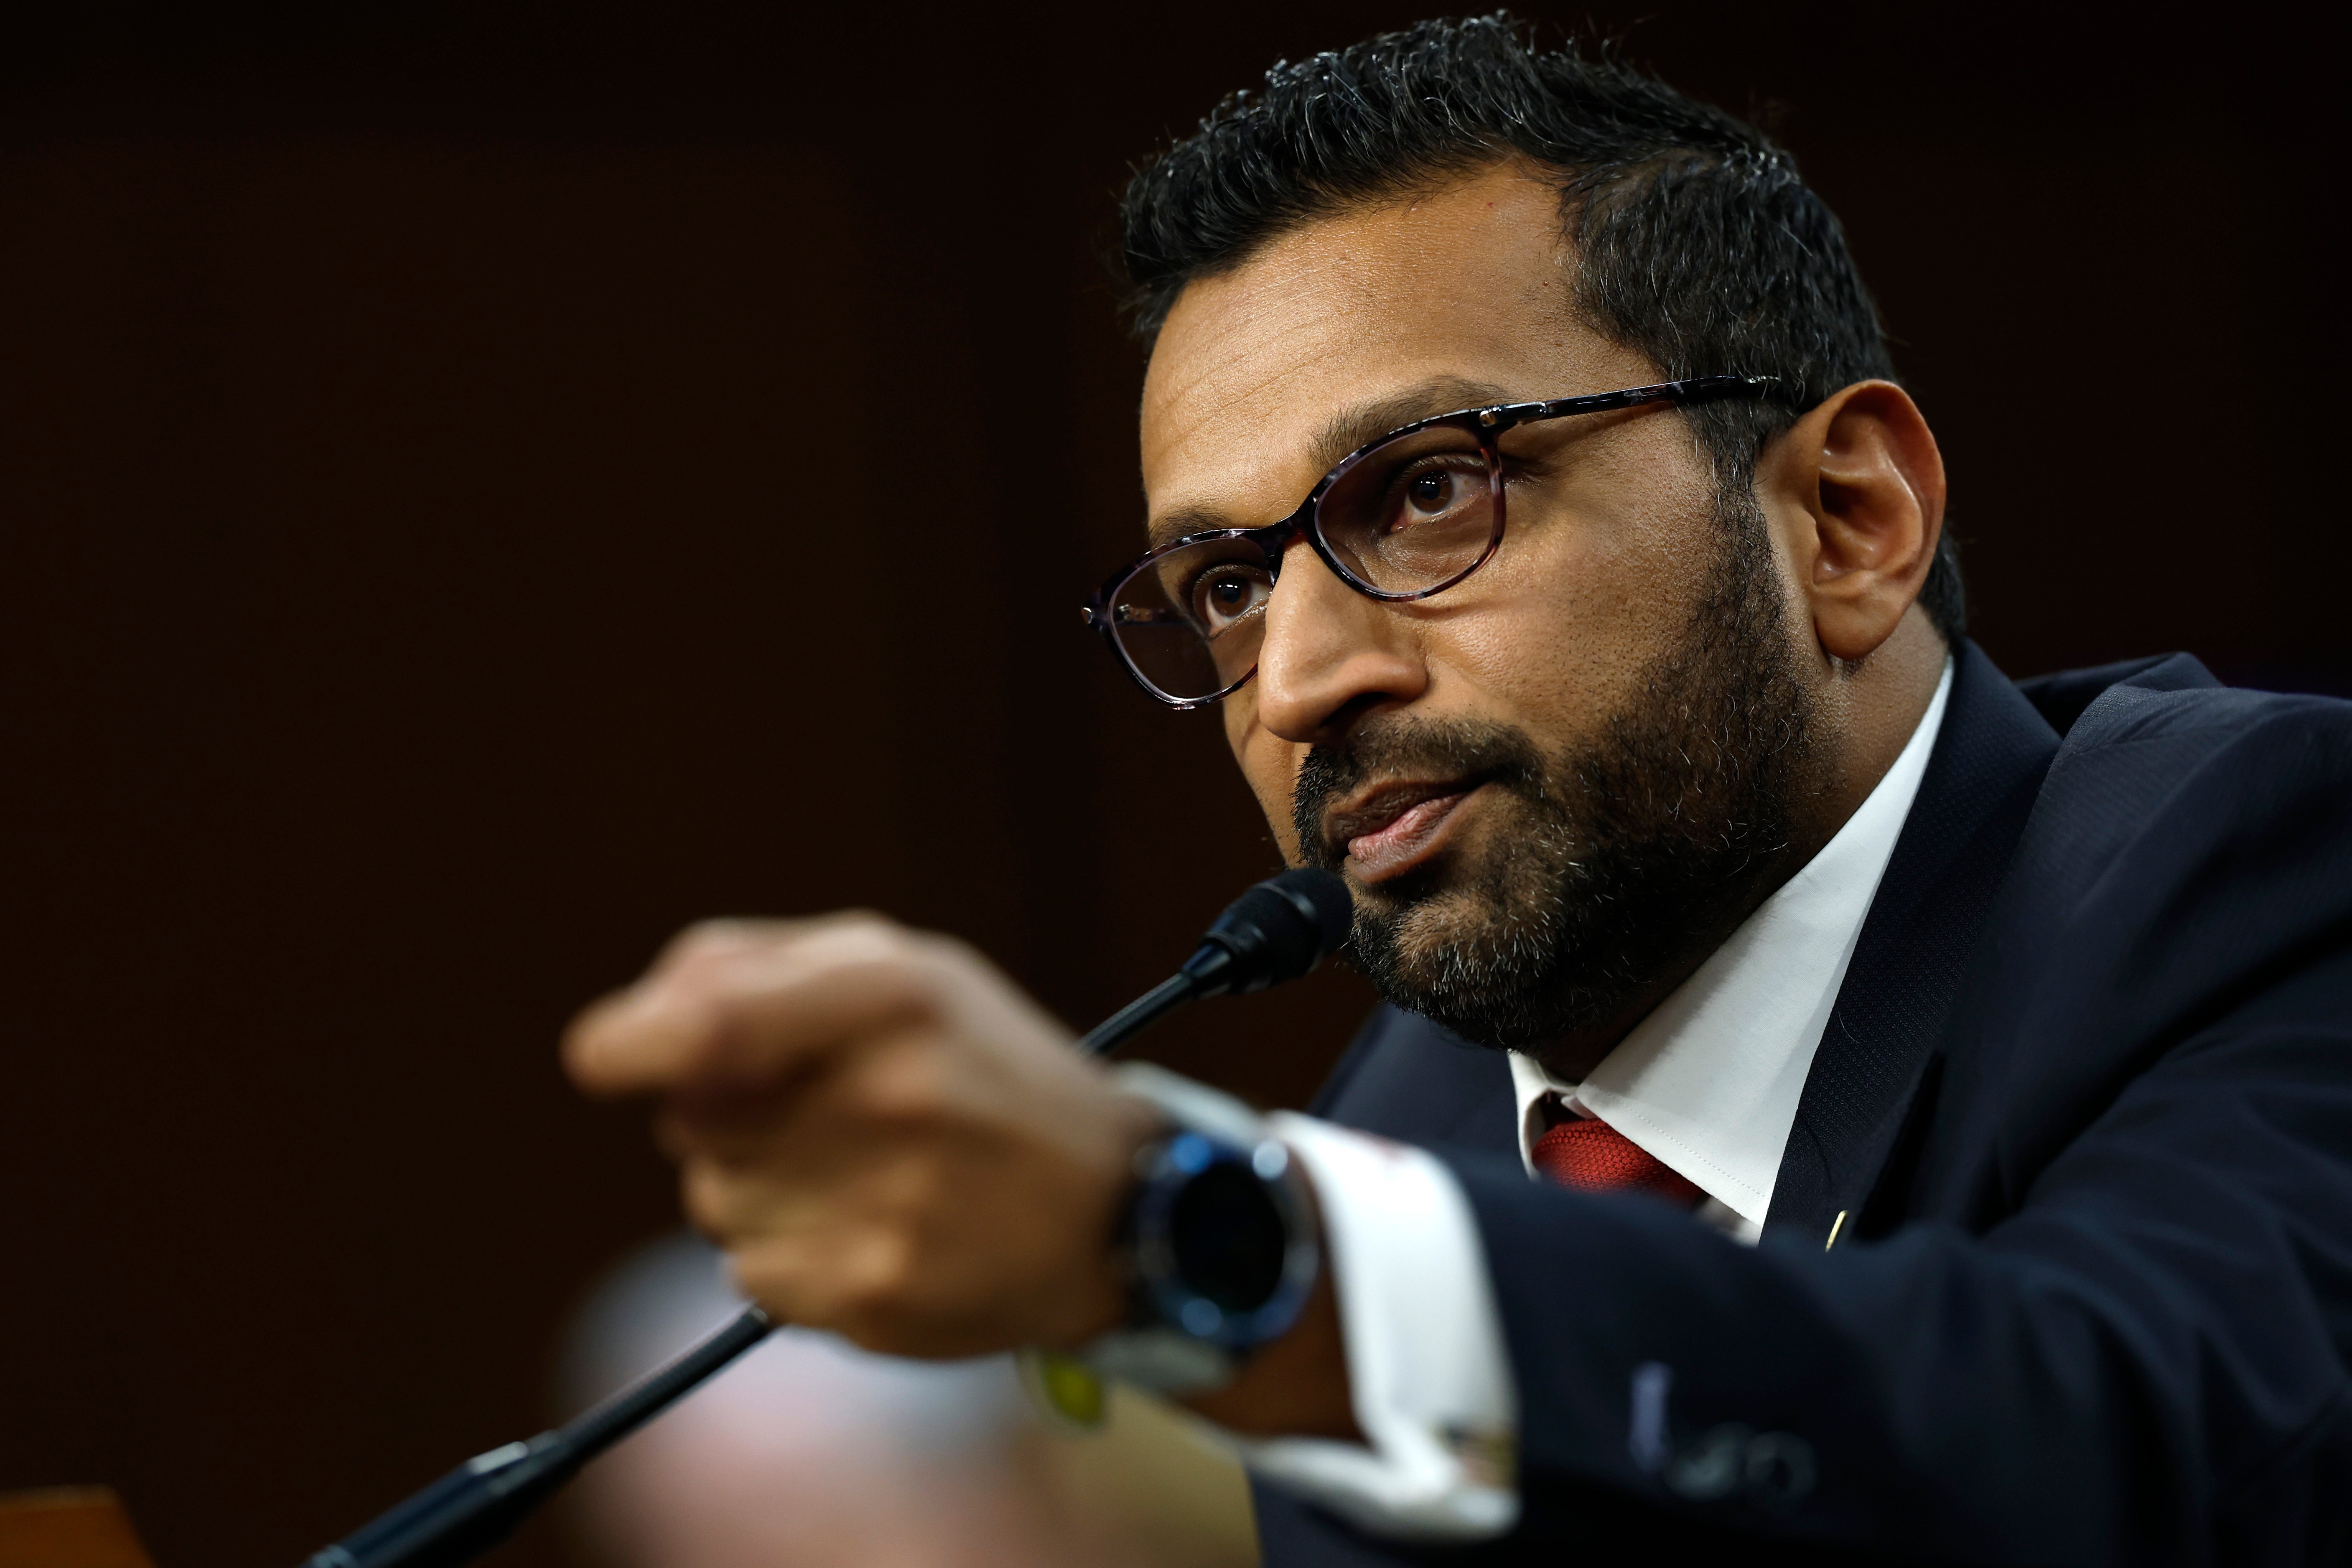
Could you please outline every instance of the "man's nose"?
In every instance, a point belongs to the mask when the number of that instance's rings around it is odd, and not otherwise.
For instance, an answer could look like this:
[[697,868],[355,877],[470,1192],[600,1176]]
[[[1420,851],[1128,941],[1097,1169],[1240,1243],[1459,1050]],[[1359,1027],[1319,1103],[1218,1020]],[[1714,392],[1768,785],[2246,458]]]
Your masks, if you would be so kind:
[[1413,700],[1427,686],[1427,674],[1409,618],[1349,588],[1304,541],[1295,542],[1286,552],[1281,575],[1267,603],[1256,677],[1256,716],[1266,728],[1286,740],[1310,744],[1331,742],[1371,710]]

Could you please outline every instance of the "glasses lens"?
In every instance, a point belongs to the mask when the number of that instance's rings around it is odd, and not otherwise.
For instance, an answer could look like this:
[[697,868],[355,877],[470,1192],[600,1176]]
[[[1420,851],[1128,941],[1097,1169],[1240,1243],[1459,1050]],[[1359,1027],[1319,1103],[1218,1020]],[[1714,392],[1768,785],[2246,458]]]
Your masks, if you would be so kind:
[[1263,614],[1275,573],[1262,548],[1246,539],[1214,539],[1193,543],[1150,561],[1121,585],[1110,606],[1114,635],[1124,656],[1144,679],[1167,697],[1183,701],[1211,697],[1239,681],[1255,665],[1262,637]]
[[1378,592],[1403,595],[1421,592],[1453,580],[1478,563],[1495,542],[1502,515],[1496,479],[1477,438],[1466,430],[1441,427],[1409,434],[1366,453],[1333,483],[1318,505],[1318,521],[1323,541],[1353,575]]

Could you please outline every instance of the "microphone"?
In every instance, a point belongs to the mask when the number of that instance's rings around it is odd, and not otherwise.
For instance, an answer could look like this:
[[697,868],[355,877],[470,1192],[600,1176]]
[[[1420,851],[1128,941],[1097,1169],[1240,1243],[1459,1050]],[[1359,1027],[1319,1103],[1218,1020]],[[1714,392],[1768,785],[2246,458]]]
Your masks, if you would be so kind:
[[[558,1428],[479,1455],[306,1561],[304,1568],[457,1568],[493,1548],[590,1460],[654,1417],[766,1337],[777,1325],[756,1305],[669,1364]],[[1213,995],[1249,994],[1304,975],[1347,941],[1352,921],[1352,900],[1342,879],[1328,871],[1301,868],[1255,884],[1224,910],[1176,973],[1094,1028],[1078,1044],[1083,1054],[1098,1057],[1185,1002]]]
[[1192,1000],[1222,994],[1252,993],[1303,975],[1344,943],[1352,926],[1353,904],[1344,880],[1333,873],[1313,868],[1297,868],[1254,885],[1222,912],[1177,973],[1115,1014],[1081,1039],[1080,1049],[1088,1056],[1100,1056],[1177,1006]]

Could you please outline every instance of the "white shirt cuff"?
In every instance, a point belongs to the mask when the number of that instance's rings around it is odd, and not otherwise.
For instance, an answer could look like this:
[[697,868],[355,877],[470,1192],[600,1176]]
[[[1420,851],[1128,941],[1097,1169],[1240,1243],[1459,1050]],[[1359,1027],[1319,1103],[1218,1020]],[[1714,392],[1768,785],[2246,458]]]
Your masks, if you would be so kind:
[[1503,1332],[1473,1214],[1451,1171],[1428,1152],[1287,1112],[1271,1118],[1274,1130],[1302,1160],[1315,1185],[1345,1342],[1355,1415],[1368,1446],[1305,1437],[1242,1442],[1242,1457],[1261,1474],[1375,1534],[1433,1542],[1465,1542],[1503,1534],[1517,1521],[1516,1398]]

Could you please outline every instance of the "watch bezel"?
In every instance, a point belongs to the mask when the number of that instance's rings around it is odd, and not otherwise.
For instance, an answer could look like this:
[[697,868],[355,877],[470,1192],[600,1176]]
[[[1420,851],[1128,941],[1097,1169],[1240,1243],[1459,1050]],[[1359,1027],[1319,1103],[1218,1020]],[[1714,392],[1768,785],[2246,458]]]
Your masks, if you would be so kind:
[[[1180,1127],[1145,1150],[1132,1214],[1135,1269],[1139,1294],[1156,1323],[1194,1341],[1234,1353],[1246,1352],[1282,1336],[1296,1324],[1312,1293],[1321,1265],[1321,1250],[1304,1175],[1296,1155],[1277,1139],[1265,1137],[1246,1144],[1192,1127]],[[1183,1277],[1177,1258],[1171,1220],[1184,1189],[1217,1166],[1240,1166],[1251,1174],[1276,1214],[1284,1237],[1283,1261],[1275,1287],[1264,1301],[1248,1310],[1229,1310]]]

